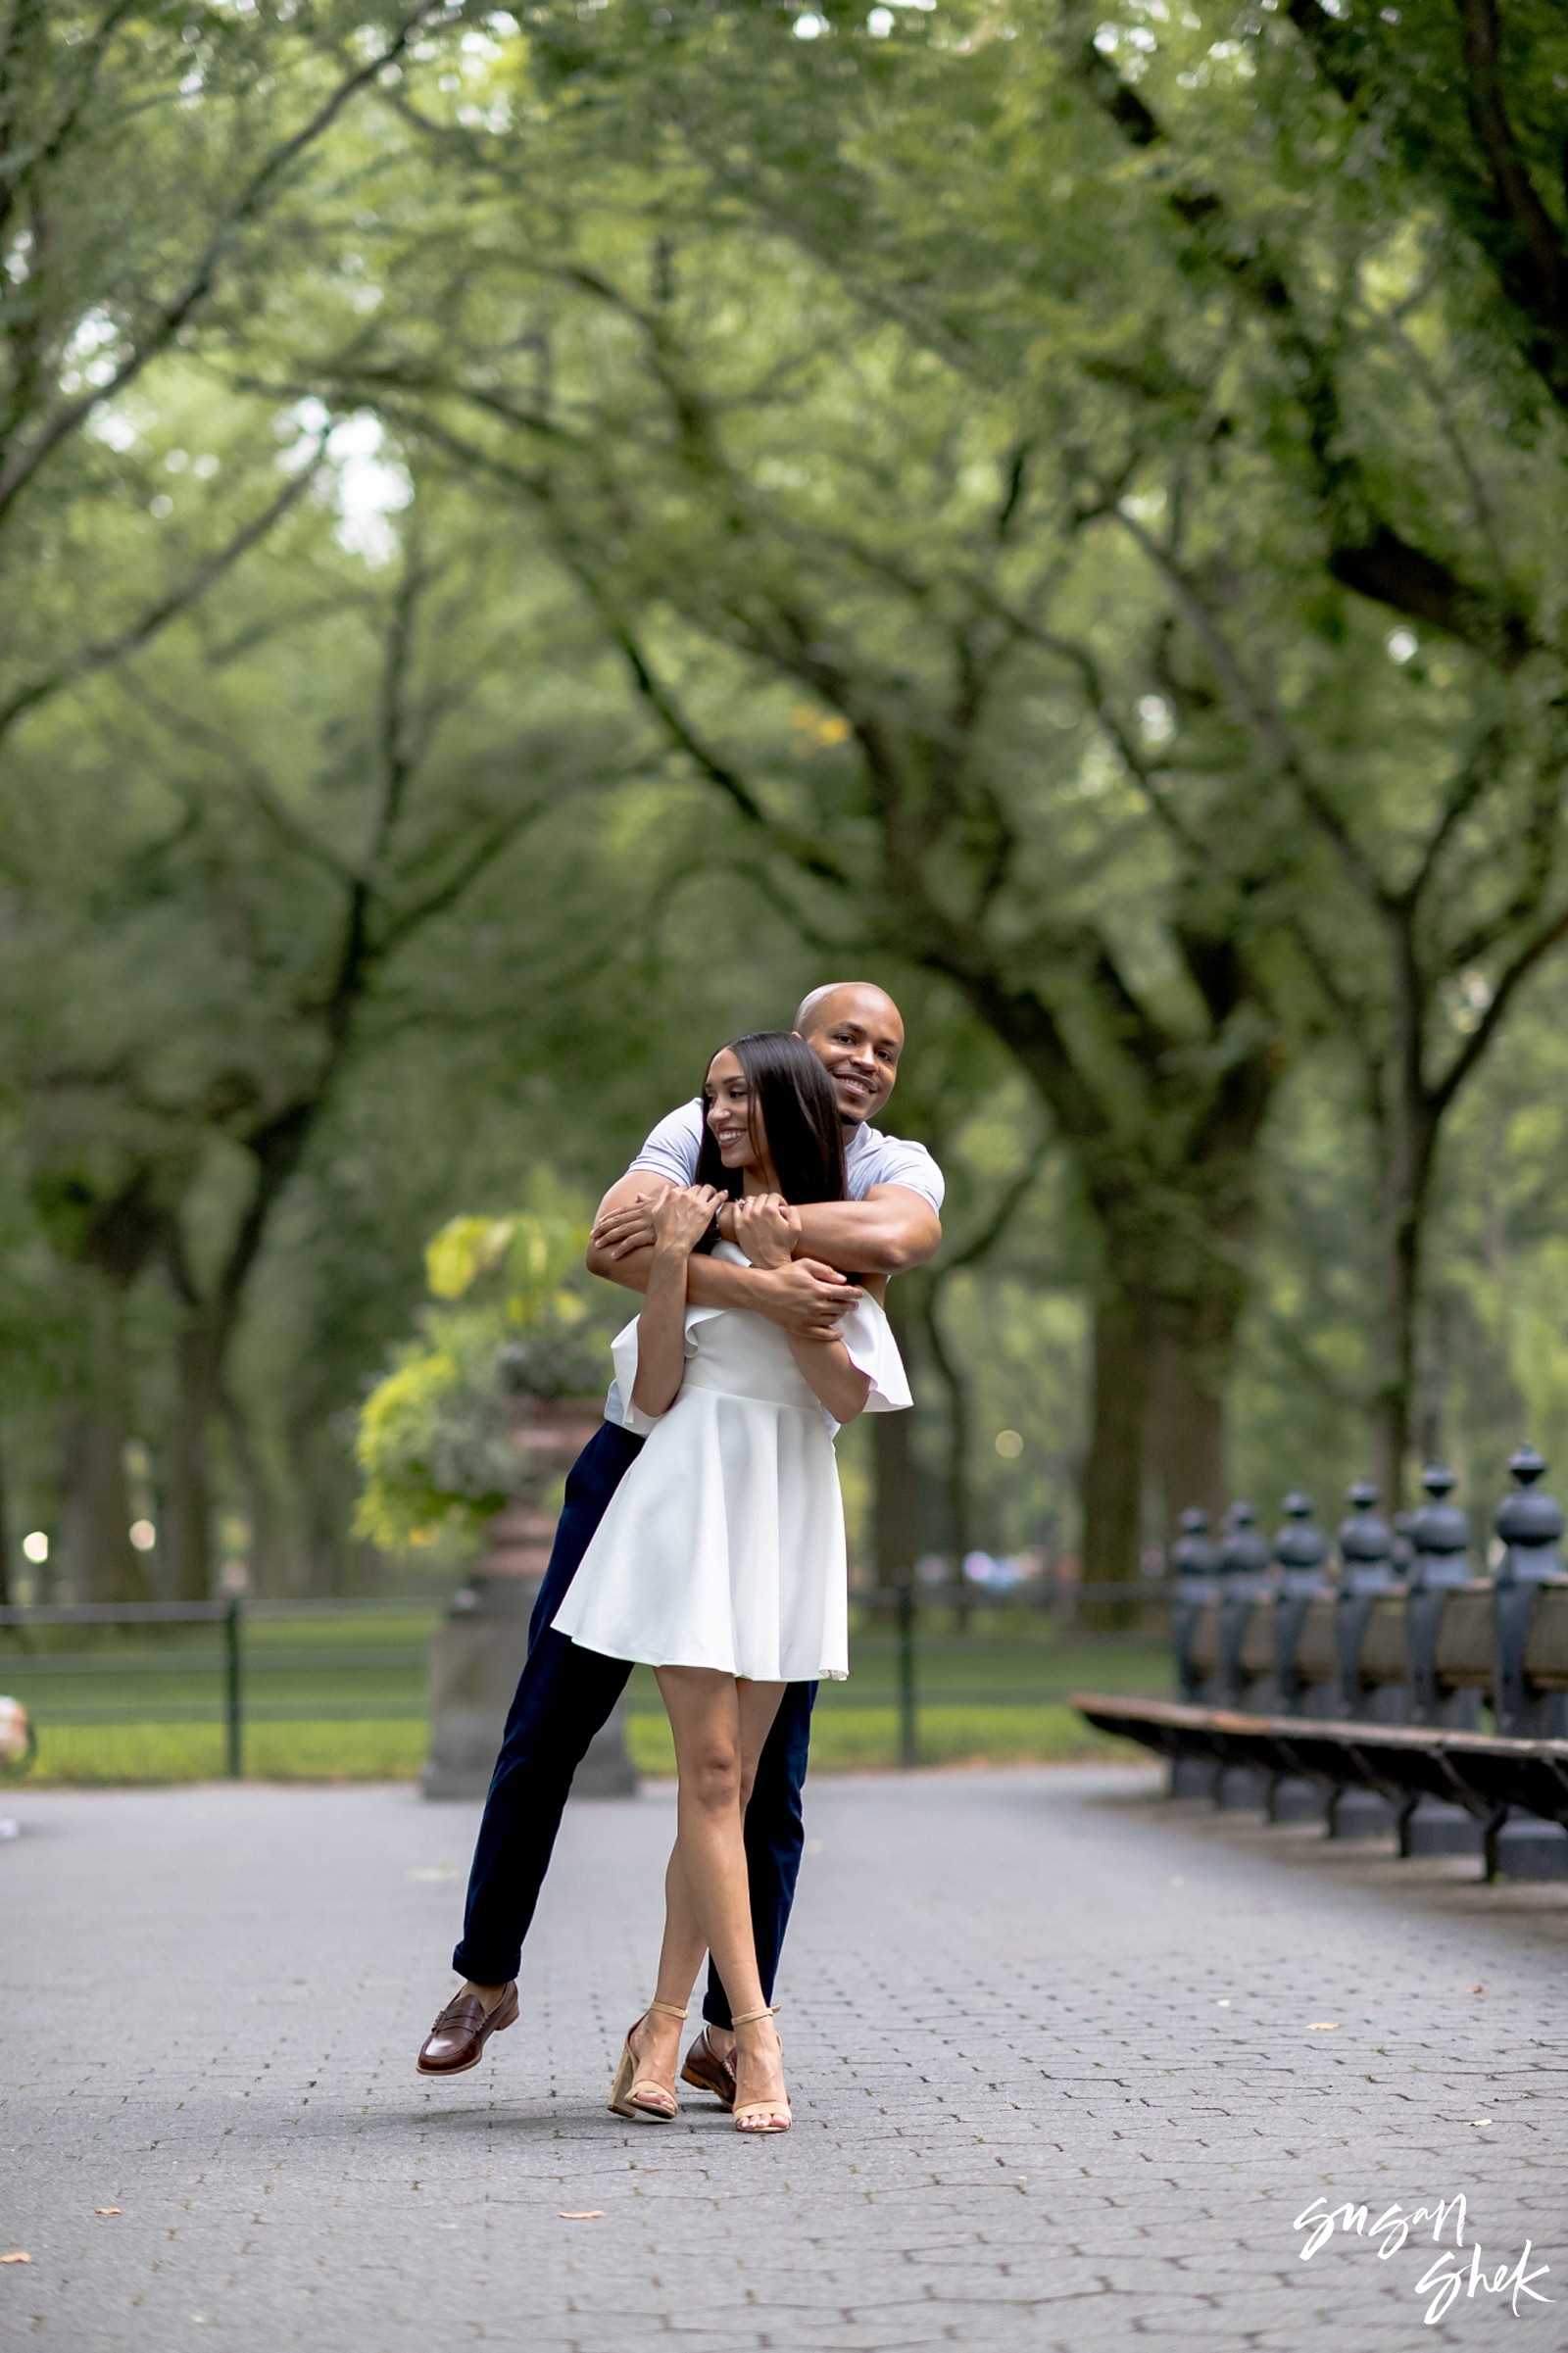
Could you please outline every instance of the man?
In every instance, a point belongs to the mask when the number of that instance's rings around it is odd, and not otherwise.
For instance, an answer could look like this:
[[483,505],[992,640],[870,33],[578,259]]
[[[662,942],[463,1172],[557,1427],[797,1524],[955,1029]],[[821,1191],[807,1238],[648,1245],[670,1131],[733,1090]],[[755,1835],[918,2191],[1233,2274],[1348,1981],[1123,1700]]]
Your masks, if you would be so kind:
[[[530,1624],[530,1645],[485,1805],[469,1882],[464,1934],[452,1962],[466,1983],[436,2020],[416,2062],[423,2075],[455,2074],[476,2065],[488,2038],[517,2017],[515,1975],[573,1773],[624,1689],[630,1666],[573,1645],[552,1624],[601,1517],[643,1442],[622,1426],[622,1403],[612,1384],[603,1425],[571,1468],[550,1563]],[[904,1044],[903,1022],[891,998],[870,983],[839,983],[812,991],[797,1012],[796,1029],[828,1070],[845,1125],[848,1201],[800,1206],[802,1233],[795,1259],[782,1269],[752,1268],[705,1256],[690,1261],[687,1296],[695,1303],[753,1308],[801,1336],[830,1337],[860,1294],[847,1278],[856,1273],[879,1289],[888,1276],[929,1259],[940,1243],[941,1172],[922,1146],[880,1135],[869,1123],[892,1092]],[[746,1840],[758,1966],[769,2001],[804,1845],[802,1800],[815,1685],[789,1686],[762,1754],[747,1813]],[[589,1269],[635,1292],[647,1287],[653,1238],[650,1205],[664,1189],[694,1182],[702,1135],[702,1104],[694,1100],[662,1119],[599,1209],[588,1251]],[[724,1990],[710,1970],[701,2034],[681,2069],[685,2080],[734,2101],[733,2040]]]

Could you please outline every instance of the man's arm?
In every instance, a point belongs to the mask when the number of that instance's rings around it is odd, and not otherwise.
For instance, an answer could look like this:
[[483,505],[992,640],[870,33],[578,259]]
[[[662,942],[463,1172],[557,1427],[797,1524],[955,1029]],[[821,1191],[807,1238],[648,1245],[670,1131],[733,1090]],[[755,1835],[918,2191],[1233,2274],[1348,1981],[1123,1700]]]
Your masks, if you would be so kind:
[[[801,1235],[795,1250],[798,1257],[808,1256],[849,1273],[891,1276],[927,1262],[935,1253],[941,1242],[940,1217],[927,1201],[909,1187],[891,1183],[872,1186],[862,1200],[799,1205]],[[725,1231],[726,1212],[720,1211],[720,1231]]]
[[631,1168],[603,1197],[595,1217],[585,1264],[591,1273],[633,1290],[646,1291],[647,1270],[644,1266],[642,1281],[629,1281],[625,1270],[629,1251],[646,1252],[652,1245],[651,1203],[671,1187],[672,1180],[650,1169]]
[[[890,1183],[872,1186],[863,1200],[800,1205],[801,1235],[795,1255],[854,1274],[889,1276],[928,1261],[942,1241],[939,1215],[926,1199],[908,1186]],[[640,1281],[627,1276],[627,1267],[653,1241],[647,1206],[668,1181],[655,1171],[632,1169],[606,1196],[597,1216],[587,1263],[593,1272],[636,1290],[646,1286],[646,1270]],[[720,1231],[728,1232],[729,1212],[720,1212]],[[725,1298],[708,1303],[738,1304],[747,1302]]]
[[[690,1258],[686,1296],[690,1304],[744,1308],[762,1313],[786,1329],[804,1337],[836,1337],[839,1320],[863,1295],[831,1266],[801,1257],[779,1268],[756,1268],[705,1255]],[[638,1237],[652,1228],[647,1212],[652,1201],[668,1189],[671,1181],[654,1171],[634,1168],[610,1189],[600,1206],[585,1262],[592,1273],[638,1294],[646,1293],[653,1262],[653,1247]]]

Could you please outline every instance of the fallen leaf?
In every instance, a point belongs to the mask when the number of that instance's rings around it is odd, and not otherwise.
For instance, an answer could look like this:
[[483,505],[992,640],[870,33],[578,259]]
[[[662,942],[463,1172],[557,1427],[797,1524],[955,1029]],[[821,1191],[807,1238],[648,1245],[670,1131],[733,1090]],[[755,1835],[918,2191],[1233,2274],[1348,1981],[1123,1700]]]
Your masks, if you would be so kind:
[[558,2219],[574,2220],[604,2219],[604,2210],[562,2211]]
[[1339,2031],[1339,2022],[1310,2022],[1305,2031],[1312,2032],[1324,2032]]
[[0,2257],[0,2265],[7,2265],[25,2264],[31,2262],[30,2254],[24,2251],[14,2251]]
[[94,2210],[95,2214],[102,2217],[121,2215],[122,2211],[119,2207],[103,2207]]
[[1477,1984],[1468,1989],[1471,1994],[1482,1994],[1485,1988],[1483,1984]]

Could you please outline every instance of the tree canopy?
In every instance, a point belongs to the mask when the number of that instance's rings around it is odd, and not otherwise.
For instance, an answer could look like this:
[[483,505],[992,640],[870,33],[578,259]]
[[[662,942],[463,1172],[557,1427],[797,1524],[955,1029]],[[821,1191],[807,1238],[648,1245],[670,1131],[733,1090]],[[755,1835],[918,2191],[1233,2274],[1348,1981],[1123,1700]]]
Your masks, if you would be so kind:
[[[1568,908],[1563,831],[1568,226],[1559,175],[1568,32],[1534,0],[1424,0],[1405,8],[1006,5],[579,7],[43,12],[12,0],[1,158],[11,439],[0,436],[0,564],[18,585],[0,654],[8,1205],[0,1334],[25,1393],[0,1419],[10,1508],[65,1529],[77,1582],[131,1591],[126,1481],[146,1454],[168,1589],[205,1592],[234,1524],[273,1584],[345,1575],[354,1399],[416,1307],[424,1238],[455,1212],[585,1211],[658,1113],[695,1084],[693,1042],[773,1018],[824,972],[874,971],[906,1002],[912,1047],[891,1116],[940,1149],[956,1181],[944,1256],[902,1291],[922,1372],[917,1484],[884,1464],[882,1553],[1057,1537],[1113,1578],[1193,1500],[1373,1463],[1395,1500],[1420,1447],[1479,1446],[1523,1405],[1556,1412],[1555,1346],[1510,1343],[1500,1298],[1552,1258],[1560,1205],[1539,1140]],[[101,168],[113,139],[144,200],[120,223]]]

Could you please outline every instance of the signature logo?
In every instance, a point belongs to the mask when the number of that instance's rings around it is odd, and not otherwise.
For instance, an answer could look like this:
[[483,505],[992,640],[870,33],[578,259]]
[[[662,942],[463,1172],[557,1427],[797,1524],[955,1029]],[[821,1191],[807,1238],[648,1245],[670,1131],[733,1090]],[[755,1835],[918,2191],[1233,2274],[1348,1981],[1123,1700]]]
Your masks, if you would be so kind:
[[1419,2205],[1407,2211],[1396,2202],[1374,2218],[1368,2205],[1348,2203],[1332,2208],[1321,2194],[1298,2215],[1292,2228],[1308,2233],[1298,2254],[1308,2262],[1338,2233],[1375,2244],[1379,2260],[1388,2260],[1400,2251],[1412,2236],[1424,2237],[1430,2225],[1430,2242],[1442,2250],[1414,2284],[1415,2295],[1430,2298],[1424,2316],[1425,2325],[1436,2325],[1459,2297],[1508,2295],[1514,2317],[1528,2317],[1520,2311],[1520,2297],[1543,2303],[1555,2302],[1529,2283],[1550,2272],[1545,2262],[1531,2267],[1532,2242],[1527,2239],[1519,2257],[1489,2272],[1481,2242],[1467,2242],[1467,2204],[1461,2193],[1431,2206]]

